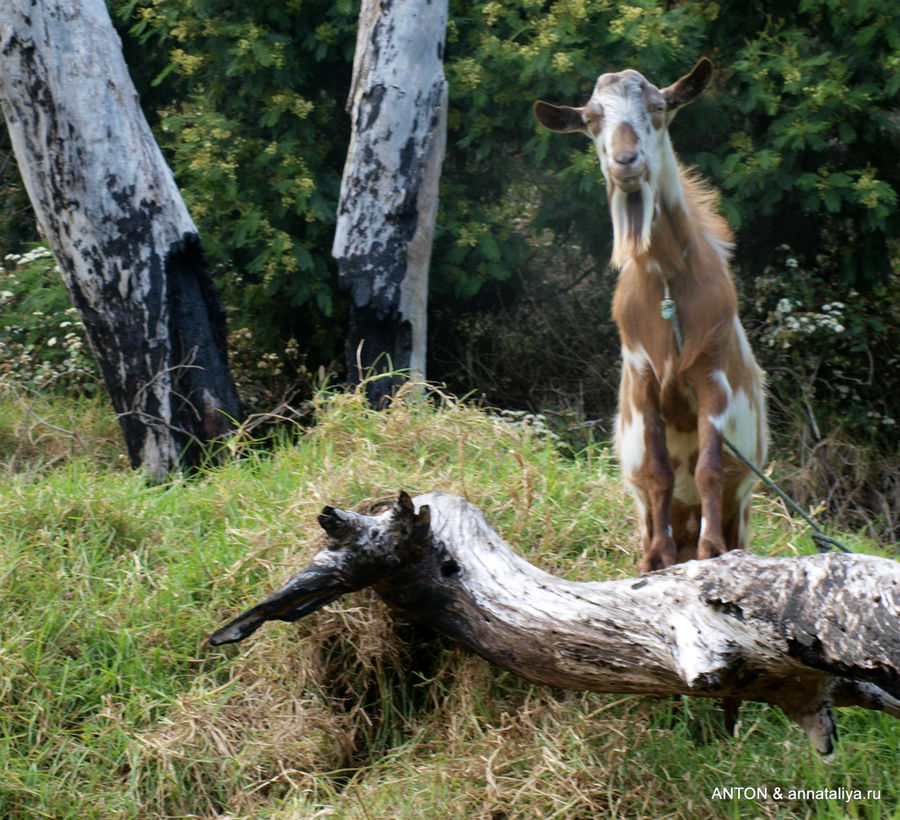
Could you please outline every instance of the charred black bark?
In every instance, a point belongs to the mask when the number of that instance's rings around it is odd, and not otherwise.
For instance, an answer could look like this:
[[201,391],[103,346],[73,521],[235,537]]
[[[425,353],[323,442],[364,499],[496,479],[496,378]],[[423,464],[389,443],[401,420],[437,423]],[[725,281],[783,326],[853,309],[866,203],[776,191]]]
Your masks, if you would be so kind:
[[232,432],[242,413],[240,402],[228,365],[226,318],[224,306],[207,267],[198,235],[187,235],[171,249],[166,259],[165,270],[170,300],[168,319],[173,375],[172,393],[174,400],[172,415],[174,428],[188,431],[189,438],[181,452],[182,467],[189,469],[199,464],[209,443],[220,440]]
[[[350,310],[346,351],[346,359],[348,366],[348,383],[358,384],[365,379],[370,379],[366,386],[366,395],[369,402],[375,408],[383,408],[395,391],[407,379],[397,371],[410,372],[412,349],[412,324],[395,310],[386,315],[369,305],[357,306],[353,303]],[[385,374],[378,378],[371,378],[378,374]]]

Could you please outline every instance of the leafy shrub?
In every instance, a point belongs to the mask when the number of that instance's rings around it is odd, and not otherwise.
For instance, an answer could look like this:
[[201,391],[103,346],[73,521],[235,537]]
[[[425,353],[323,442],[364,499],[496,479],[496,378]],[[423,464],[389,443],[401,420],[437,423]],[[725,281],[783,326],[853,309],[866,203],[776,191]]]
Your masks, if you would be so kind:
[[[36,246],[23,254],[8,254],[0,267],[0,310],[4,319],[0,329],[0,380],[32,392],[64,391],[69,394],[95,394],[101,386],[100,376],[88,344],[81,319],[67,296],[53,254],[44,246]],[[240,328],[229,335],[230,363],[244,408],[250,413],[270,412],[286,401],[303,402],[311,393],[311,381],[295,339],[278,349],[278,345],[246,328]]]
[[272,3],[131,0],[117,4],[117,17],[128,22],[143,54],[162,49],[161,69],[143,99],[157,122],[156,136],[169,159],[187,205],[202,234],[206,252],[237,327],[252,326],[265,335],[303,339],[303,350],[328,361],[340,347],[343,338],[342,305],[336,287],[336,271],[330,252],[341,174],[349,136],[349,118],[344,109],[353,58],[357,6],[351,0]]
[[66,294],[52,253],[45,246],[37,246],[23,254],[8,254],[0,267],[0,310],[3,318],[0,327],[0,379],[6,379],[33,390],[63,388],[70,392],[91,394],[97,391],[99,374],[87,344],[83,326],[76,309],[72,307]]
[[33,214],[15,161],[9,136],[2,118],[0,118],[0,248],[4,248],[6,252],[19,252],[25,250],[29,242],[33,242],[37,237],[37,231]]
[[770,391],[790,415],[808,419],[815,437],[820,439],[830,431],[822,426],[840,427],[859,441],[884,446],[897,445],[900,410],[898,391],[900,316],[896,308],[900,279],[862,295],[857,289],[836,287],[811,270],[804,270],[788,246],[781,246],[773,263],[749,284],[749,321],[754,324],[755,347],[770,376]]
[[745,317],[758,358],[768,373],[772,430],[779,470],[794,498],[805,507],[817,508],[846,527],[861,529],[885,542],[900,541],[900,353],[900,275],[895,274],[886,283],[865,292],[835,285],[802,265],[790,246],[778,247],[771,263],[757,278],[745,282]]
[[[726,96],[720,102],[728,113],[729,133],[714,165],[728,196],[729,217],[738,225],[742,256],[759,268],[771,261],[772,248],[787,243],[797,258],[824,279],[863,291],[886,283],[891,273],[890,246],[900,227],[897,192],[900,188],[900,171],[888,158],[900,150],[900,131],[895,116],[900,40],[900,24],[893,4],[884,0],[847,4],[829,0],[807,0],[798,4],[778,4],[766,18],[758,18],[758,31],[741,44],[735,37],[731,45],[735,58],[726,69]],[[724,49],[746,18],[730,13],[722,16],[719,41]]]
[[[272,340],[261,338],[248,327],[233,330],[229,335],[229,357],[232,374],[249,424],[263,421],[262,417],[269,416],[268,423],[276,424],[280,421],[296,420],[309,414],[307,404],[313,392],[313,377],[306,368],[306,357],[300,354],[296,340],[292,339],[281,349],[273,349]],[[320,367],[319,382],[325,381],[325,369]]]

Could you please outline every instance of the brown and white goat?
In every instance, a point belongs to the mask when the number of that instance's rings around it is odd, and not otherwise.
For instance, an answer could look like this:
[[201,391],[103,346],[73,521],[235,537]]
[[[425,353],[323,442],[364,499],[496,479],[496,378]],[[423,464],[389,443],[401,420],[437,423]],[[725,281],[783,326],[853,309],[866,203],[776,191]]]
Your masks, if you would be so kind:
[[[622,344],[622,367],[615,445],[622,471],[639,510],[644,553],[640,571],[652,571],[684,560],[717,556],[727,550],[749,546],[749,502],[756,480],[752,472],[723,447],[723,435],[758,466],[764,462],[767,444],[763,374],[756,363],[737,315],[737,295],[728,267],[733,235],[717,209],[718,195],[676,160],[667,129],[677,110],[699,97],[712,77],[712,64],[704,57],[687,76],[660,90],[633,69],[600,75],[588,104],[579,108],[536,102],[534,115],[547,128],[559,132],[582,131],[594,141],[606,182],[614,235],[613,264],[621,270],[612,305]],[[661,315],[660,304],[668,293],[675,302],[684,345],[680,351],[673,324]]]

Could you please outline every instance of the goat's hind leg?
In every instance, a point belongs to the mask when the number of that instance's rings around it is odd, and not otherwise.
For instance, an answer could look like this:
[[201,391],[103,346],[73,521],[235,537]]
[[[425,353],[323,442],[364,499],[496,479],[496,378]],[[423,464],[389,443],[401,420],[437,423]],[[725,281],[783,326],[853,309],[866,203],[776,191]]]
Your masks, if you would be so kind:
[[724,489],[723,440],[722,430],[727,409],[729,397],[723,390],[713,388],[705,390],[697,390],[698,418],[698,437],[699,453],[694,475],[701,502],[701,527],[697,550],[697,559],[715,557],[727,551],[723,530],[723,493]]

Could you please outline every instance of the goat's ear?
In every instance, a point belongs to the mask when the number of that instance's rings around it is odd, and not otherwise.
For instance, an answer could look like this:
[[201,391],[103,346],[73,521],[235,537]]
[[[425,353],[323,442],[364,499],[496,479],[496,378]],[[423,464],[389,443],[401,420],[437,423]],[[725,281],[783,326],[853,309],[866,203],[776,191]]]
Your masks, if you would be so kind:
[[559,132],[585,131],[586,123],[583,115],[584,109],[566,106],[558,106],[542,101],[536,101],[533,107],[534,115],[542,125],[552,131]]
[[713,73],[712,64],[708,58],[702,57],[690,72],[662,91],[667,107],[667,113],[671,116],[680,108],[692,102],[700,96],[710,83]]

